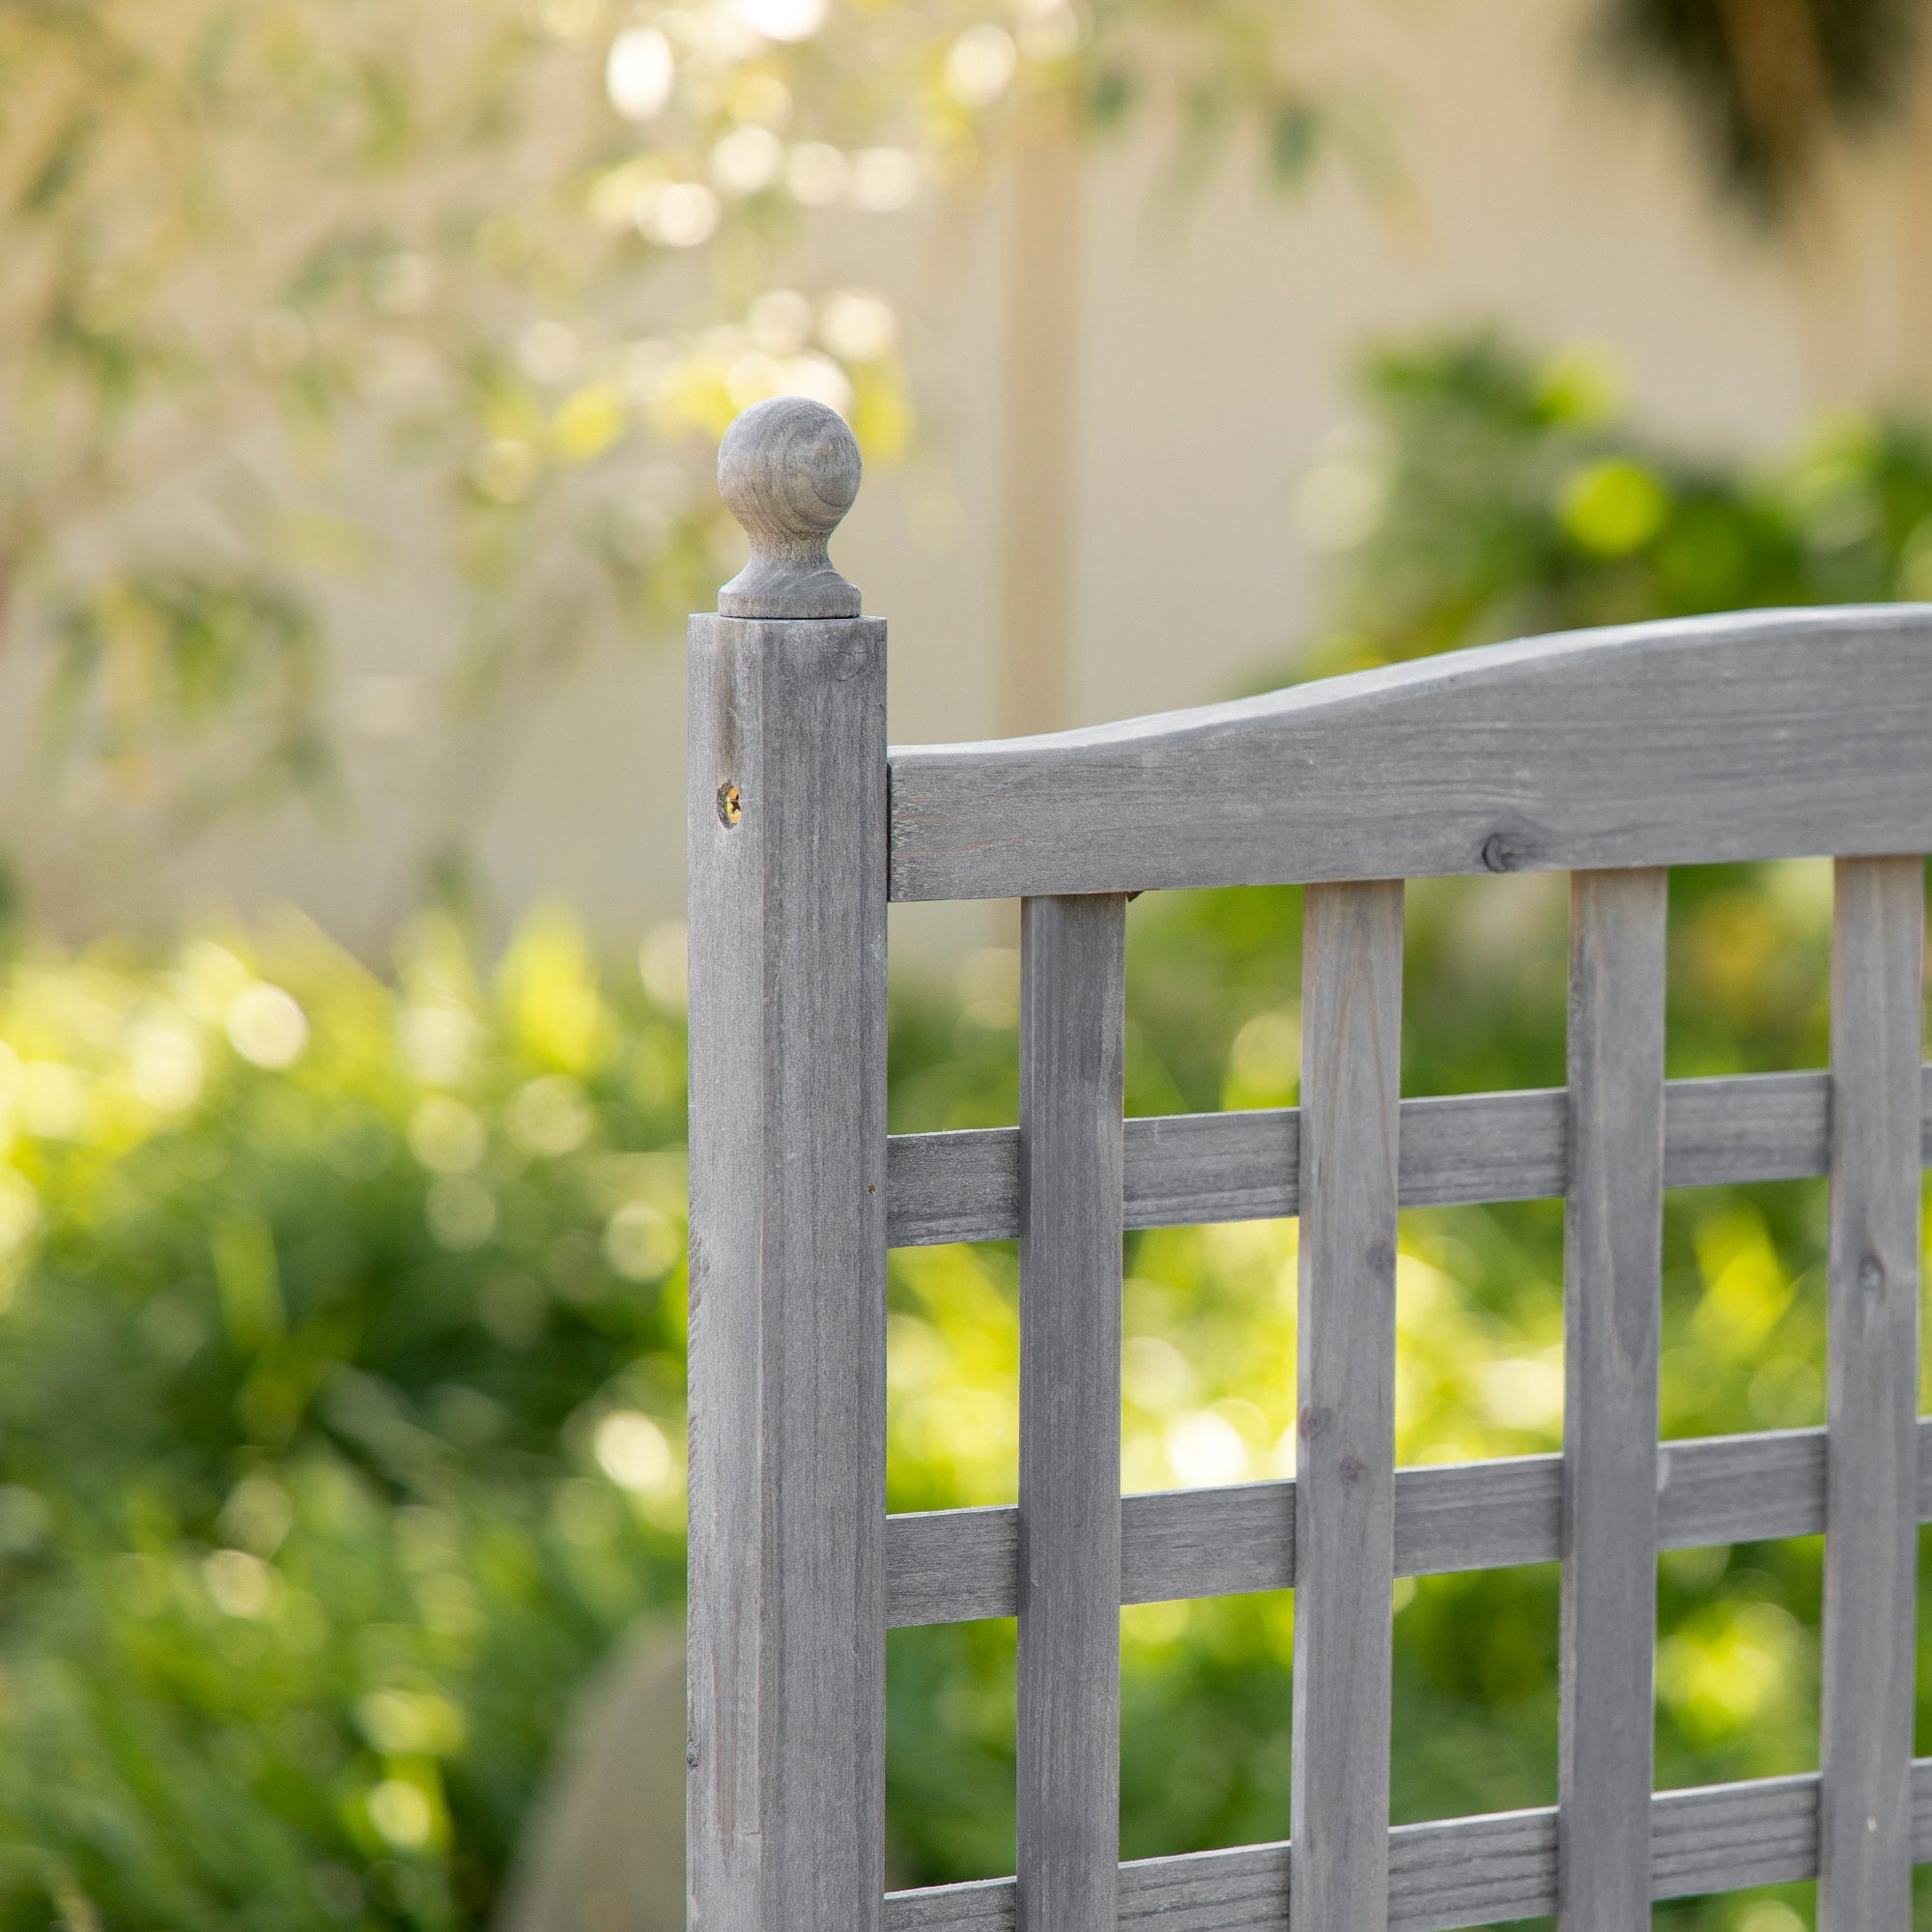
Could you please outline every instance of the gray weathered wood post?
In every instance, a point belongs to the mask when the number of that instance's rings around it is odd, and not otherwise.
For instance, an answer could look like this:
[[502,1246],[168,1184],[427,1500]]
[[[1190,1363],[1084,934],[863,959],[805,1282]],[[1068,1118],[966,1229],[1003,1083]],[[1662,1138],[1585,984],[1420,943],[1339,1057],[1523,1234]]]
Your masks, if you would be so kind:
[[828,561],[826,540],[857,495],[860,452],[846,424],[819,404],[782,397],[746,411],[723,441],[720,489],[753,544],[749,565],[689,627],[689,763],[691,1114],[688,1923],[706,1932],[878,1932],[883,1886],[885,1245],[886,624],[861,615],[859,593]]

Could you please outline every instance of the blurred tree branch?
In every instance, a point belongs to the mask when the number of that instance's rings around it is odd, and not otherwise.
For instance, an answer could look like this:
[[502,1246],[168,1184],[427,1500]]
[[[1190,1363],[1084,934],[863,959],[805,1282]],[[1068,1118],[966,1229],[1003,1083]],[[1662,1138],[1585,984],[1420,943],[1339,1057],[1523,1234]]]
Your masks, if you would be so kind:
[[437,619],[429,656],[456,719],[523,702],[596,636],[660,626],[707,596],[727,538],[707,474],[714,439],[739,407],[781,388],[814,394],[848,412],[870,458],[892,460],[914,426],[892,307],[870,291],[787,287],[787,247],[822,211],[887,216],[972,181],[1037,102],[1070,99],[1094,130],[1163,96],[1181,105],[1192,152],[1257,119],[1278,172],[1297,180],[1332,149],[1367,154],[1366,123],[1341,87],[1297,67],[1301,14],[1271,0],[734,0],[613,12],[603,1],[112,0],[0,0],[0,643],[46,663],[42,702],[49,783],[162,808],[177,828],[287,787],[339,792],[338,724],[355,710],[354,644],[331,583],[456,584],[459,609]]

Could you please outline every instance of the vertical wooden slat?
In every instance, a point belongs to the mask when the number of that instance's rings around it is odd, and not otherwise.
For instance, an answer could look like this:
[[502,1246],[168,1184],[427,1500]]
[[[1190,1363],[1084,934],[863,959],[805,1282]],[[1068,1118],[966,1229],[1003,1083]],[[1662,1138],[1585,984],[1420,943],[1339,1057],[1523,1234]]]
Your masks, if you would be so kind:
[[691,623],[690,823],[691,905],[690,1770],[688,1815],[690,1923],[703,1932],[867,1932],[878,1925],[883,1887],[885,1304],[886,626],[875,619],[770,621],[699,616]]
[[1653,1770],[1662,1227],[1664,1111],[1664,1007],[1667,872],[1648,869],[1572,875],[1568,1098],[1571,1173],[1565,1221],[1565,1350],[1559,1792],[1559,1920],[1568,1932],[1641,1932],[1652,1923],[1650,1832]]
[[1919,1095],[1922,1024],[1923,867],[1917,858],[1839,860],[1836,870],[1833,1006],[1832,1192],[1829,1276],[1829,1380],[1819,1922],[1822,1932],[1900,1932],[1910,1921],[1909,1771],[1914,1705],[1919,1198]]
[[1396,1259],[1403,890],[1399,881],[1310,887],[1305,896],[1301,1095],[1295,1620],[1293,1663],[1291,1921],[1318,1932],[1383,1932],[1387,1910]]
[[1021,1157],[1022,1175],[1017,1742],[1017,1905],[1019,1932],[1115,1932],[1119,1829],[1119,1616],[1121,1594],[1121,1411],[1124,898],[1031,899],[1022,906]]

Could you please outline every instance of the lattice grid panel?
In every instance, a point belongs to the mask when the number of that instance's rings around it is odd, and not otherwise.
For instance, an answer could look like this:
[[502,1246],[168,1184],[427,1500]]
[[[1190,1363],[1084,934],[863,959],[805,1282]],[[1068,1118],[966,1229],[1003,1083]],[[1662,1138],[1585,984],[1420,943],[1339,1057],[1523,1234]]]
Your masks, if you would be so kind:
[[[1669,1082],[1662,1079],[1663,871],[1574,874],[1570,1086],[1555,1091],[1397,1100],[1402,894],[1391,886],[1312,888],[1304,984],[1303,1108],[1118,1122],[1123,946],[1120,898],[1029,901],[1024,923],[1023,1126],[894,1137],[888,1146],[888,1231],[894,1246],[1019,1237],[1023,1244],[1022,1502],[889,1518],[885,1552],[889,1626],[1021,1616],[1021,1876],[887,1895],[887,1932],[1007,1932],[1025,1884],[1034,1926],[1272,1932],[1300,1920],[1429,1931],[1565,1911],[1589,1925],[1647,1924],[1651,1902],[1820,1875],[1826,1924],[1905,1925],[1908,1864],[1932,1860],[1932,1759],[1909,1763],[1916,1524],[1932,1518],[1932,1420],[1917,1417],[1916,1273],[1919,1168],[1932,1162],[1932,1069],[1918,1058],[1922,866],[1896,860],[1838,864],[1833,1071]],[[1121,1231],[1304,1214],[1301,1335],[1329,1357],[1303,1366],[1298,1478],[1117,1497]],[[1297,1587],[1297,1777],[1332,1796],[1294,1834],[1325,1866],[1311,1883],[1290,1841],[1095,1867],[1112,1856],[1121,1605]],[[1567,1199],[1565,1453],[1395,1469],[1392,1453],[1394,1215],[1403,1207]],[[1833,1427],[1658,1442],[1659,1242],[1662,1188],[1833,1176]],[[1561,1805],[1388,1829],[1387,1733],[1386,1605],[1393,1578],[1561,1560],[1566,1570]],[[1826,1773],[1657,1794],[1650,1767],[1657,1550],[1823,1534],[1828,1546]],[[1832,1492],[1853,1497],[1854,1534],[1832,1534]],[[1021,1573],[1021,1513],[1037,1524],[1030,1571]],[[1309,1605],[1329,1570],[1328,1625]]]

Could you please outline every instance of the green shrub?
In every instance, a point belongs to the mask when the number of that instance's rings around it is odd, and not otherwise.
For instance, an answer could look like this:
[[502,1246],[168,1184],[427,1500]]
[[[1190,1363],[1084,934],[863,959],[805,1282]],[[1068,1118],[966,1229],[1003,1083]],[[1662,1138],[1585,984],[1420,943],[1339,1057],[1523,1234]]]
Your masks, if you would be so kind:
[[1579,348],[1539,360],[1489,333],[1383,347],[1363,360],[1366,425],[1311,468],[1296,506],[1310,539],[1337,554],[1328,634],[1296,660],[1301,670],[1392,661],[1538,631],[1751,607],[1932,598],[1932,432],[1915,418],[1844,414],[1823,423],[1786,459],[1750,465],[1687,452],[1634,428],[1624,415],[1618,368],[1602,352]]
[[484,1921],[569,1690],[636,1615],[682,1592],[682,1022],[639,994],[613,1005],[570,927],[541,921],[525,930],[486,986],[451,935],[427,923],[407,935],[393,987],[300,932],[265,945],[203,938],[148,971],[98,952],[15,966],[0,993],[7,1126],[0,1525],[8,1616],[0,1631],[0,1922],[180,1926],[471,1925]]

